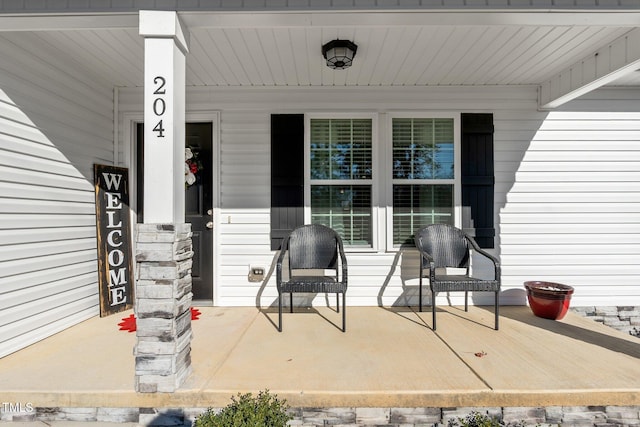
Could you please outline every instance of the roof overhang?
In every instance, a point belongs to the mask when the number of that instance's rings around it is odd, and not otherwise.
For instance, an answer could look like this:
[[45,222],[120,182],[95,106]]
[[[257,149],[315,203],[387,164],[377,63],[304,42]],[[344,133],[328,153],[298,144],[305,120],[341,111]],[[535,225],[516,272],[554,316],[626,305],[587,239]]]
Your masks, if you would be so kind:
[[[634,10],[471,10],[394,10],[385,11],[340,10],[294,11],[186,11],[178,13],[185,32],[184,44],[189,45],[189,33],[199,47],[191,51],[187,60],[197,64],[189,75],[198,75],[197,65],[204,71],[218,65],[220,73],[194,78],[194,85],[231,86],[296,86],[364,86],[518,85],[539,86],[539,109],[552,109],[604,85],[609,84],[640,69],[640,10]],[[87,32],[111,32],[113,36],[103,38],[106,44],[121,32],[138,33],[140,14],[132,12],[91,13],[11,14],[0,16],[0,38],[3,33],[27,32],[40,34],[64,32],[68,38],[82,39]],[[321,42],[341,36],[362,38],[364,33],[371,39],[361,44],[357,60],[349,73],[331,74],[322,68]],[[489,67],[472,67],[467,61],[483,49],[498,58],[504,70],[492,80]],[[309,51],[296,60],[296,72],[304,74],[303,78],[286,68],[285,60],[272,52],[277,47],[289,52]],[[445,57],[452,68],[440,68],[440,79],[430,78],[436,66],[415,60],[424,52],[442,62]],[[509,52],[510,34],[537,31],[543,33],[535,43],[525,39]],[[400,79],[407,71],[392,69],[386,61],[397,63],[404,67],[416,67],[415,77]],[[234,80],[222,76],[225,70],[235,68],[247,72],[246,78]],[[141,77],[132,75],[140,66],[126,69],[125,86]],[[574,45],[580,48],[578,57],[555,53]],[[478,47],[449,50],[445,47],[433,47],[437,43],[447,46],[477,43]],[[106,49],[95,37],[95,50],[105,50],[105,55],[119,55],[118,49]],[[127,58],[140,57],[141,44],[120,49],[130,49]],[[61,47],[66,50],[83,49],[82,43],[70,43]],[[271,44],[260,37],[271,32],[275,42]],[[224,50],[218,44],[221,36],[229,36]],[[378,81],[374,68],[387,75]],[[281,75],[271,78],[265,69]],[[474,77],[455,75],[474,72]],[[247,46],[238,46],[236,42],[245,40]],[[427,40],[420,38],[424,33],[432,38]],[[113,85],[122,85],[114,76]],[[548,62],[541,67],[541,58]],[[270,61],[284,61],[279,65]],[[251,44],[251,38],[260,42]],[[254,58],[263,58],[261,64]],[[480,45],[479,35],[485,43]],[[251,75],[252,66],[257,70]]]

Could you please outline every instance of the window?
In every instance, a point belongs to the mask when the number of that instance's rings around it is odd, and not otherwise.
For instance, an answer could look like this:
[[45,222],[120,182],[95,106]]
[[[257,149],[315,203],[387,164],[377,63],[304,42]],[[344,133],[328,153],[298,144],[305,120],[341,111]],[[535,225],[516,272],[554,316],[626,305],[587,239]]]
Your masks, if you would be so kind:
[[311,222],[327,225],[337,231],[342,236],[345,246],[356,247],[373,247],[372,207],[373,202],[373,119],[369,117],[363,118],[349,117],[351,118],[309,118],[309,187],[308,187]]
[[[413,237],[416,230],[432,223],[444,223],[461,226],[460,145],[460,113],[387,113],[384,121],[378,122],[378,114],[319,114],[307,115],[305,121],[305,222],[328,225],[340,234],[346,247],[352,250],[394,250],[404,244],[413,244]],[[379,139],[377,130],[379,122],[386,131]]]
[[391,117],[391,150],[392,224],[390,237],[394,248],[404,244],[412,244],[414,232],[418,229],[430,224],[439,223],[455,224],[455,208],[457,199],[455,184],[457,171],[456,152],[456,120],[453,116],[447,117]]

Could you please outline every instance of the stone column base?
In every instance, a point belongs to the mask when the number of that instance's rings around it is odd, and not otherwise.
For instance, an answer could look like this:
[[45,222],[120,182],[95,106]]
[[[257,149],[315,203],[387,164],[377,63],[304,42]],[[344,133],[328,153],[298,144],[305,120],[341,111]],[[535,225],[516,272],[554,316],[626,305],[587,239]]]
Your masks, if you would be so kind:
[[192,281],[191,277],[192,257],[191,224],[138,224],[136,254],[136,302],[135,309],[137,318],[135,354],[135,387],[137,392],[175,392],[192,372],[190,352],[192,335],[191,324]]

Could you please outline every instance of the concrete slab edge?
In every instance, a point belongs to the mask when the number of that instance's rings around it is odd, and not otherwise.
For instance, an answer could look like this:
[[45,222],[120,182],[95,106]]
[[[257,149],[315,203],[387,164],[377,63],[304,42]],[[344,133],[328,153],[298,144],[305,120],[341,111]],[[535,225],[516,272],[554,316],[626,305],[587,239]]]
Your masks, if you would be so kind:
[[[269,390],[274,394],[287,401],[290,406],[299,407],[465,407],[470,406],[491,407],[598,406],[640,406],[640,388],[617,390],[596,389],[578,390],[469,390],[387,391],[383,390],[327,391],[311,391]],[[38,407],[112,407],[116,408],[131,407],[162,408],[223,407],[229,403],[231,397],[239,393],[256,392],[255,390],[180,390],[173,393],[137,393],[129,391],[77,392],[3,392],[2,398],[3,402],[29,402]]]

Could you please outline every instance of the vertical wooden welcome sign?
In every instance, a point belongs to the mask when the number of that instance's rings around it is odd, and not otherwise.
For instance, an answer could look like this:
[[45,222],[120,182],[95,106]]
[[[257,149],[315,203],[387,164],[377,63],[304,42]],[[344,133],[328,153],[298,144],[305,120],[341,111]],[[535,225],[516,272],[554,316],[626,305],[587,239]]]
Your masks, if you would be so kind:
[[129,200],[128,169],[114,166],[94,164],[94,172],[96,207],[96,214],[100,307],[100,316],[102,317],[129,309],[133,307],[134,293],[134,280],[131,243],[132,239]]

